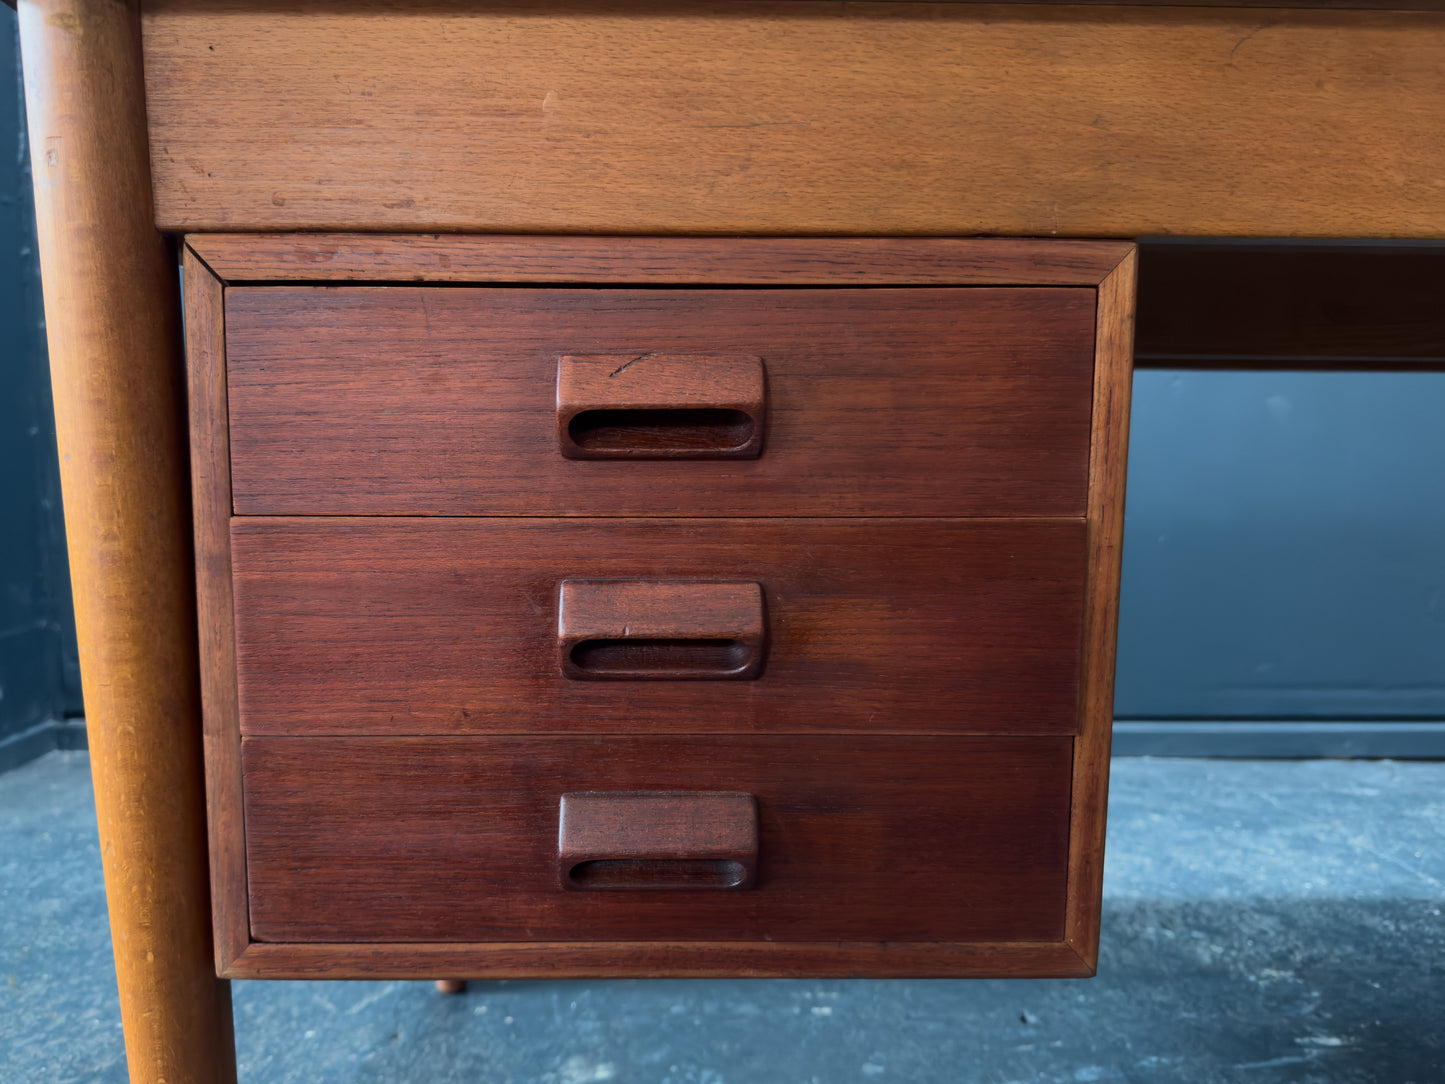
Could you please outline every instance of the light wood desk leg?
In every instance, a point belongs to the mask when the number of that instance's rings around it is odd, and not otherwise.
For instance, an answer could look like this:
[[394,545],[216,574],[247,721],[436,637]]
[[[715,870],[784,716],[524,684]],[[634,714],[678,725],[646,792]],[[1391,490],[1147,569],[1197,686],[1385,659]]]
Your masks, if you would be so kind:
[[43,280],[67,530],[101,847],[131,1080],[148,1084],[235,1081],[229,986],[215,977],[211,943],[199,705],[176,261],[153,224],[141,59],[139,9],[134,0],[20,0],[19,11]]

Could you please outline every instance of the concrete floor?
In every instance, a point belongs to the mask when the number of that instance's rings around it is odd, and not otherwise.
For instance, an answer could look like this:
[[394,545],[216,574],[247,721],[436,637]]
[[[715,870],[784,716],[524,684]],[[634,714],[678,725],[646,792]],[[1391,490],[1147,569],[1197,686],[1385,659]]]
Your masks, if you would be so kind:
[[[641,981],[481,983],[453,998],[420,983],[235,983],[240,1078],[245,1083],[388,1082],[734,1084],[884,1082],[1341,1082],[1439,1084],[1445,1069],[1445,763],[1123,760],[1114,761],[1101,976],[1083,981]],[[123,1082],[124,1061],[85,753],[55,753],[0,778],[0,1083]]]

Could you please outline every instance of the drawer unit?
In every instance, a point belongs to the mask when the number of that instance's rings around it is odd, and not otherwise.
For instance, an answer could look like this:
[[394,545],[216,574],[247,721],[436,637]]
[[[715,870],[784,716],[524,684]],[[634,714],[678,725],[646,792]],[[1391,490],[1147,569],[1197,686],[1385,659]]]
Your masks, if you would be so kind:
[[[194,237],[187,240],[187,318],[217,960],[223,975],[449,976],[769,974],[1056,975],[1091,974],[1096,951],[1129,370],[1133,248],[1108,242],[541,240],[521,267],[515,239],[386,238],[387,260],[366,271],[369,238]],[[318,245],[348,269],[342,281],[316,281]]]

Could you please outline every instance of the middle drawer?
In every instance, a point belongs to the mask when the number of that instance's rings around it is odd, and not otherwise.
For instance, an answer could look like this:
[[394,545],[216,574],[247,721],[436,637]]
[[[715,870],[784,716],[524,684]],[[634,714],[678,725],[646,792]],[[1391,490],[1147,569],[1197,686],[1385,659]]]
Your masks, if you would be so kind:
[[[303,519],[247,517],[231,521],[240,727],[246,735],[592,732],[908,731],[950,733],[1066,734],[1075,732],[1085,577],[1085,526],[1082,520],[518,519]],[[761,585],[762,665],[721,680],[580,680],[566,673],[559,641],[559,599],[565,581],[698,581]]]

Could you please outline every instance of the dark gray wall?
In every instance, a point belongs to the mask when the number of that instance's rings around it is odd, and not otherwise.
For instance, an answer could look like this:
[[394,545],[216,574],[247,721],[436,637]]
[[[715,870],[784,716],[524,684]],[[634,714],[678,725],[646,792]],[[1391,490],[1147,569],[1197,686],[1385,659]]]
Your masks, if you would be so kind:
[[81,713],[75,637],[66,568],[58,470],[45,347],[42,309],[15,34],[15,12],[0,6],[0,250],[5,254],[0,266],[0,766],[55,746],[56,737],[45,729],[46,723]]
[[1128,498],[1117,713],[1121,718],[1410,719],[1445,717],[1445,373],[1219,373],[1143,371],[1136,374]]

